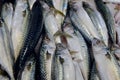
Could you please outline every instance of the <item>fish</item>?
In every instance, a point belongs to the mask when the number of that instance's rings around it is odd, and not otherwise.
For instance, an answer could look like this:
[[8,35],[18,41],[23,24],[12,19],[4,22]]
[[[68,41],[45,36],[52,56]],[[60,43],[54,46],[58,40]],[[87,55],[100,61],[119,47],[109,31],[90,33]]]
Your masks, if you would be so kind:
[[19,72],[25,65],[25,63],[30,54],[34,54],[35,52],[35,48],[39,40],[41,35],[45,33],[42,32],[44,32],[43,17],[42,11],[42,7],[39,1],[36,1],[34,4],[30,13],[31,13],[30,15],[30,19],[28,23],[29,23],[28,26],[28,30],[26,34],[25,40],[23,44],[23,46],[20,51],[19,55],[14,65],[14,74],[16,80],[17,77]]
[[115,48],[114,51],[114,55],[118,58],[116,59],[120,60],[120,47],[116,45],[114,48]]
[[56,9],[60,11],[65,15],[66,15],[67,8],[69,0],[53,0],[53,4]]
[[68,50],[65,46],[61,44],[57,44],[56,47],[58,48],[57,51],[56,55],[59,56],[62,62],[63,74],[63,79],[66,80],[75,80],[75,70],[72,60],[72,58],[69,51]]
[[1,7],[0,5],[0,14],[1,16],[2,9],[3,1],[1,0],[0,3]]
[[55,8],[56,9],[62,12],[62,8],[63,2],[65,0],[52,0],[53,4],[53,5]]
[[18,57],[20,52],[20,48],[21,49],[24,42],[25,38],[28,28],[28,24],[30,17],[30,12],[28,2],[27,0],[18,0],[16,3],[16,5],[13,17],[11,28],[12,28],[10,32],[11,33],[12,41],[14,49],[14,52],[15,62]]
[[96,66],[95,62],[93,62],[92,69],[90,73],[90,80],[100,80],[98,72],[96,68]]
[[35,56],[33,55],[31,55],[28,59],[25,64],[25,68],[24,66],[23,70],[21,70],[17,79],[18,80],[35,80],[35,64],[36,64],[35,60]]
[[[81,69],[84,79],[87,80],[89,75],[89,68],[90,64],[89,66],[90,59],[87,45],[84,39],[80,33],[78,32],[80,31],[75,31],[77,36],[78,36],[79,42],[80,42],[81,50],[82,59],[80,61],[79,65]],[[83,55],[83,53],[84,53],[84,54]]]
[[82,5],[82,2],[78,0],[79,1],[72,1],[68,4],[70,4],[70,9],[69,13],[71,21],[74,27],[78,30],[80,30],[78,31],[82,33],[81,34],[85,37],[88,42],[92,42],[90,41],[94,38],[100,39],[100,34],[99,36],[98,32],[94,26],[94,25],[91,20],[89,16],[85,10],[84,9]]
[[[62,12],[63,4],[63,0],[52,0],[53,4],[55,8],[56,9],[60,11],[61,12]],[[55,17],[57,20],[59,26],[61,26],[64,20],[64,16],[60,14],[56,14]]]
[[48,37],[45,37],[42,42],[42,45],[41,45],[39,53],[36,55],[39,56],[35,59],[37,59],[36,63],[37,61],[36,68],[37,72],[36,75],[36,79],[39,80],[39,79],[44,80],[51,80],[51,69],[53,57],[55,50],[56,46],[55,48],[55,43],[54,42],[49,40],[49,39],[46,38]]
[[57,43],[56,45],[56,49],[54,54],[53,57],[51,69],[51,80],[63,80],[64,79],[63,70],[62,63],[63,61],[59,55],[64,49],[64,48],[61,43]]
[[67,12],[68,4],[70,0],[63,0],[62,11],[64,15],[67,15]]
[[2,0],[0,1],[4,4],[5,3],[10,3],[15,4],[16,0]]
[[119,72],[119,68],[116,62],[114,57],[107,48],[103,42],[97,39],[93,39],[92,44],[92,48],[95,61],[96,66],[99,76],[101,80],[119,80],[120,78]]
[[5,76],[5,77],[1,75],[0,76],[0,80],[9,80],[9,78]]
[[[12,20],[13,14],[13,5],[10,3],[5,3],[2,7],[1,19],[3,19],[4,26],[6,26],[5,29],[6,27],[7,38],[9,41],[8,40],[9,44],[8,45],[10,49],[10,53],[12,61],[12,66],[13,64],[15,59],[14,56],[14,52],[12,40],[11,36],[10,32],[11,34],[10,30],[11,31]],[[9,13],[9,14],[8,15],[8,13]]]
[[0,80],[10,80],[10,78],[6,71],[4,71],[1,67],[0,70]]
[[[61,36],[63,35],[67,37],[71,37],[71,36],[63,32],[62,32],[60,24],[59,26],[57,20],[54,15],[55,14],[53,10],[49,9],[51,8],[45,3],[46,2],[40,1],[41,4],[43,9],[43,14],[44,18],[43,16],[44,20],[45,28],[46,33],[48,33],[49,37],[50,40],[52,36],[53,37],[55,41],[55,43],[61,43]],[[51,37],[50,38],[50,36],[51,36]]]
[[30,7],[30,11],[32,9],[33,5],[34,4],[36,0],[28,0],[29,5]]
[[73,62],[75,70],[75,80],[84,80],[83,76],[79,67],[78,63],[77,62],[73,60]]
[[[60,26],[62,25],[64,18],[65,15],[64,14],[62,11],[62,7],[63,1],[57,0],[43,0],[41,1],[47,3],[47,4],[51,10],[52,11],[54,12],[54,15],[56,19],[58,24],[57,24],[60,29],[61,27]],[[58,5],[58,3],[59,3],[59,4]],[[56,4],[57,4],[57,5],[56,6]]]
[[[106,4],[106,5],[109,9],[111,13],[114,18],[115,23],[116,21],[116,16],[118,12],[119,8],[119,4],[107,3]],[[117,18],[119,18],[118,16]]]
[[116,4],[120,3],[120,1],[118,0],[103,0],[103,2],[114,3],[118,3]]
[[63,24],[64,20],[65,17],[67,12],[68,2],[70,0],[53,0],[53,4],[56,10],[57,8],[58,11],[55,16],[57,20],[59,26],[61,26]]
[[85,80],[89,79],[88,78],[89,68],[89,58],[88,49],[86,43],[83,38],[81,34],[78,32],[80,31],[74,30],[73,26],[69,23],[65,22],[67,23],[64,23],[63,31],[68,34],[72,36],[72,38],[67,38],[66,36],[66,44],[68,45],[66,45],[68,48],[71,54],[72,58],[78,62],[79,66],[79,67],[81,70],[81,72]]
[[12,23],[13,13],[13,5],[10,3],[5,3],[2,7],[2,11],[1,16],[4,20],[7,26],[8,26],[9,32],[10,33],[11,33],[11,29],[12,25],[11,27]]
[[45,2],[49,7],[54,8],[53,0],[42,0],[42,2]]
[[99,12],[91,7],[88,3],[84,2],[83,1],[83,6],[86,11],[91,19],[94,25],[97,29],[97,30],[101,36],[100,35],[101,39],[102,41],[103,39],[103,41],[107,47],[108,45],[108,33],[106,25],[104,21],[104,20]]
[[3,70],[9,75],[10,79],[14,80],[13,73],[13,67],[12,69],[13,63],[13,59],[12,61],[13,57],[12,54],[13,54],[11,50],[9,40],[9,36],[8,35],[10,34],[7,33],[8,29],[3,20],[0,20],[0,42],[1,46],[0,47],[0,54],[1,52],[0,57],[0,65],[2,69]]
[[111,51],[115,58],[117,63],[118,63],[119,67],[120,65],[120,49],[119,45],[115,44],[117,45],[114,45],[114,49],[115,50]]
[[117,38],[117,42],[116,42],[120,47],[120,34],[119,29],[120,31],[120,26],[118,25],[116,25],[116,30]]
[[[13,46],[12,39],[10,34],[12,21],[13,13],[13,5],[10,3],[5,3],[5,5],[4,3],[2,7],[1,20],[3,21],[6,31],[8,40],[10,40],[8,42],[10,43],[8,44],[11,52],[10,52],[12,59],[12,64],[14,61],[14,51]],[[9,13],[9,14],[8,15],[8,13]]]
[[117,43],[116,42],[116,30],[114,26],[115,26],[114,19],[108,7],[104,4],[102,0],[94,0],[96,4],[98,10],[101,14],[102,15],[107,27],[108,31],[108,33],[113,44]]
[[[55,17],[54,16],[53,10],[52,12],[50,8],[46,3],[42,2],[41,3],[43,10],[43,15],[45,27],[46,32],[49,33],[50,36],[54,36],[59,30],[59,26]],[[57,37],[56,42],[59,42],[57,43],[61,42],[60,37]],[[51,38],[50,37],[50,39],[51,39]]]

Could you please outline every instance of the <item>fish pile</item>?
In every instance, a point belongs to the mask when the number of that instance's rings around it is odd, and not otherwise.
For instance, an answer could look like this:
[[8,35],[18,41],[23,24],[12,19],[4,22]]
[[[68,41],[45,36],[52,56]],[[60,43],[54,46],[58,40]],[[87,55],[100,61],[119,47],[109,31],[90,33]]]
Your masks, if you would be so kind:
[[120,80],[120,0],[0,0],[0,80]]

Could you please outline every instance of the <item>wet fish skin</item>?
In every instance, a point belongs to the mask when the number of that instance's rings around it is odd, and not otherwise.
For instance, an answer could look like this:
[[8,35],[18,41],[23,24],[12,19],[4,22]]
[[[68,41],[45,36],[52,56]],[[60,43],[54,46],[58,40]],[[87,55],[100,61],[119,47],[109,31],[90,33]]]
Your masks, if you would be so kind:
[[118,0],[102,0],[105,2],[109,2],[116,3],[120,3],[120,1]]
[[0,69],[0,80],[10,80],[10,78],[6,71],[3,70],[1,66]]
[[62,16],[59,12],[55,14],[55,16],[57,20],[59,26],[61,26],[63,24],[65,16],[66,16],[67,8],[68,4],[68,0],[53,0],[53,2],[55,9],[56,9],[62,13],[63,14]]
[[7,26],[8,26],[9,32],[11,32],[11,29],[12,25],[11,27],[12,23],[13,13],[13,5],[10,3],[5,3],[2,7],[2,11],[1,16],[4,20]]
[[[50,47],[50,44],[49,43],[47,43],[47,40],[45,38],[43,39],[41,47],[40,47],[40,50],[37,56],[40,56],[37,59],[36,69],[37,69],[36,78],[37,80],[41,79],[41,80],[51,80],[51,64],[52,64],[52,56],[54,52],[54,50],[51,50],[52,53],[49,53],[49,48],[48,47]],[[53,52],[52,51],[53,51]]]
[[17,79],[18,80],[35,80],[35,63],[36,65],[35,59],[35,55],[31,55],[28,59],[25,64],[25,68],[24,66],[23,70],[21,70]]
[[100,80],[97,69],[96,70],[96,66],[95,62],[93,62],[92,69],[90,73],[90,80]]
[[42,8],[40,3],[38,2],[40,1],[36,1],[33,6],[32,10],[31,11],[30,20],[28,26],[28,30],[26,35],[28,36],[25,37],[25,41],[23,46],[21,50],[20,51],[19,56],[16,62],[14,67],[15,69],[14,68],[15,74],[14,75],[16,78],[19,72],[22,68],[23,66],[24,68],[26,60],[29,56],[29,55],[34,53],[34,50],[42,33],[43,31],[43,21]]
[[54,16],[54,12],[52,12],[50,8],[46,3],[42,2],[41,2],[43,10],[44,22],[46,30],[46,32],[52,35],[54,35],[59,29],[58,30],[58,25],[56,21],[56,18]]
[[[75,70],[72,60],[72,58],[69,51],[68,50],[64,45],[60,44],[58,45],[57,43],[57,48],[59,45],[60,51],[58,49],[59,52],[57,54],[61,59],[62,60],[63,60],[62,64],[63,72],[63,76],[64,80],[75,80]],[[63,49],[62,50],[62,48],[63,48]]]
[[56,44],[56,48],[55,53],[53,56],[52,67],[51,80],[63,80],[64,79],[63,76],[63,72],[62,61],[59,55],[61,53],[61,49],[62,51],[64,49],[61,43],[57,43],[59,44]]
[[61,36],[55,37],[54,35],[60,30],[60,26],[58,24],[57,20],[54,15],[54,11],[50,9],[50,7],[45,3],[41,1],[40,3],[41,3],[43,10],[43,14],[44,18],[43,16],[44,19],[45,29],[49,36],[49,40],[50,38],[52,40],[50,36],[54,37],[55,39],[56,44],[57,43],[61,42],[60,37]]
[[86,11],[90,17],[94,25],[97,29],[99,33],[101,36],[100,36],[103,41],[107,47],[108,45],[108,33],[106,25],[104,21],[104,20],[99,12],[91,7],[88,3],[84,2],[83,1],[83,6]]
[[117,42],[116,42],[120,47],[120,34],[119,29],[120,31],[120,26],[118,25],[116,25],[116,30],[117,38]]
[[13,59],[11,53],[12,53],[10,49],[11,49],[10,46],[9,41],[8,37],[9,39],[8,35],[10,34],[7,33],[8,29],[3,20],[0,20],[0,45],[1,43],[0,50],[0,54],[1,52],[0,57],[0,65],[5,72],[10,76],[10,79],[14,80],[13,73],[13,69],[12,68],[13,64],[13,60],[11,59]]
[[90,42],[94,37],[100,39],[100,35],[98,33],[91,20],[87,13],[84,9],[82,5],[82,1],[71,1],[70,4],[70,10],[69,14],[73,25],[74,25],[74,27],[78,29],[86,39],[87,40]]
[[[2,7],[2,12],[1,16],[4,26],[5,26],[5,30],[7,35],[6,34],[7,38],[8,39],[6,39],[8,43],[6,43],[8,47],[9,45],[10,50],[9,48],[10,52],[11,57],[10,55],[12,62],[12,67],[15,59],[14,56],[14,52],[12,40],[10,33],[12,21],[13,13],[13,7],[11,3],[5,3]],[[9,13],[9,14],[8,15],[8,13]]]
[[47,48],[45,42],[43,41],[40,51],[38,54],[38,58],[36,62],[38,63],[36,63],[36,67],[37,71],[36,69],[37,73],[36,76],[36,80],[40,80],[38,79],[45,80],[49,80],[48,76],[46,63],[47,55]]
[[47,3],[49,7],[54,8],[55,8],[52,0],[41,0],[46,3]]
[[11,27],[12,25],[11,29],[12,28],[10,32],[12,39],[12,41],[14,49],[14,52],[15,62],[18,57],[20,52],[20,48],[21,49],[24,42],[25,38],[28,28],[28,24],[30,16],[30,11],[28,3],[28,1],[26,0],[22,1],[24,0],[18,0],[16,3],[16,5],[13,17],[12,23]]
[[108,7],[104,4],[102,0],[94,0],[99,11],[102,15],[104,19],[108,30],[108,34],[109,34],[111,39],[114,44],[116,43],[116,33],[114,25],[115,27],[115,25],[112,14],[111,13]]
[[67,44],[66,42],[67,45],[66,45],[71,53],[72,58],[76,61],[77,61],[78,65],[79,63],[79,67],[81,70],[81,72],[85,80],[89,79],[88,78],[89,68],[89,56],[86,43],[85,42],[82,36],[79,32],[79,31],[73,29],[73,28],[69,21],[66,21],[64,24],[63,31],[68,34],[72,36],[72,38],[67,38],[66,36],[66,40]]
[[95,62],[99,76],[100,76],[100,79],[105,80],[119,80],[120,79],[119,72],[120,70],[118,69],[118,65],[116,65],[115,58],[113,56],[107,49],[103,42],[96,39],[95,38],[92,42],[92,47],[95,60]]
[[39,57],[37,57],[36,72],[37,72],[36,77],[37,80],[41,79],[44,80],[51,80],[51,69],[53,57],[55,50],[56,46],[55,48],[55,43],[54,42],[49,40],[50,39],[47,39],[46,35],[44,39],[45,40],[43,40],[41,48],[40,47],[40,52],[38,54]]
[[84,80],[83,76],[79,67],[78,63],[75,61],[73,61],[74,66],[75,70],[75,80]]
[[11,80],[7,77],[3,77],[5,76],[0,75],[0,80]]
[[[84,78],[86,80],[88,79],[90,69],[89,68],[90,64],[89,66],[90,59],[87,45],[84,39],[80,33],[78,32],[80,31],[75,31],[77,36],[78,36],[79,41],[81,46],[81,54],[83,58],[83,60],[82,58],[79,64],[80,67]],[[84,54],[83,55],[83,53],[84,53]]]

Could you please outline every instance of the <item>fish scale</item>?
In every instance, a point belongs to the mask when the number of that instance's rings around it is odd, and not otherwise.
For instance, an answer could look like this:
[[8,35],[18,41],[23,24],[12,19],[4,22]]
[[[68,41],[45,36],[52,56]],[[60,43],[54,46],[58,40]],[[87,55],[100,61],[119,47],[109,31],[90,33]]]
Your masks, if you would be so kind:
[[27,58],[29,55],[34,53],[34,49],[40,37],[42,32],[43,32],[43,22],[42,24],[43,18],[41,6],[39,2],[40,1],[36,1],[33,6],[30,16],[30,23],[29,21],[27,36],[26,34],[25,41],[23,47],[20,51],[20,54],[17,60],[14,69],[15,67],[15,77],[17,77],[19,70],[22,69],[22,68],[25,64],[25,62]]
[[56,45],[56,50],[54,55],[53,55],[52,68],[51,76],[51,80],[64,80],[63,72],[63,68],[61,63],[60,56],[59,56],[61,48],[59,48],[59,45],[63,45],[59,43],[57,44]]
[[41,47],[40,52],[38,54],[39,58],[38,56],[37,62],[38,62],[36,66],[37,70],[36,76],[36,80],[40,80],[38,79],[43,80],[48,80],[47,77],[46,64],[46,56],[47,50],[45,45],[43,41],[43,43]]
[[108,33],[113,44],[114,43],[115,45],[116,41],[116,37],[115,26],[114,28],[115,25],[113,17],[108,7],[104,4],[102,0],[94,0],[96,4],[97,8],[102,15],[106,24],[108,31]]

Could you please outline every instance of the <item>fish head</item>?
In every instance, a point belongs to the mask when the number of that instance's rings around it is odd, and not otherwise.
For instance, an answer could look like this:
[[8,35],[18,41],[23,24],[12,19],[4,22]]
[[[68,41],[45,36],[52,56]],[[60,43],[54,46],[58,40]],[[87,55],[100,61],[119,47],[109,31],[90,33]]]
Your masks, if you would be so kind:
[[56,46],[57,53],[55,54],[64,59],[66,59],[70,54],[68,50],[65,46],[66,45],[64,45],[60,43],[59,42]]
[[10,11],[14,8],[11,8],[14,6],[10,3],[5,3],[3,6],[3,10],[8,11]]
[[92,46],[93,50],[98,51],[105,49],[107,49],[103,41],[100,40],[96,38],[95,37],[92,41]]
[[67,48],[63,45],[64,44],[58,43],[56,44],[56,48],[58,51],[62,51]]
[[46,45],[46,47],[48,51],[48,53],[53,54],[55,50],[56,46],[55,47],[55,43],[56,42],[52,41],[46,37],[44,41],[44,42]]

